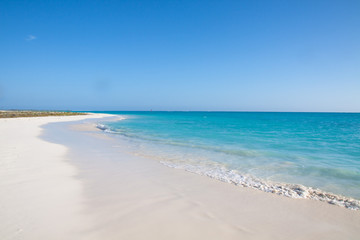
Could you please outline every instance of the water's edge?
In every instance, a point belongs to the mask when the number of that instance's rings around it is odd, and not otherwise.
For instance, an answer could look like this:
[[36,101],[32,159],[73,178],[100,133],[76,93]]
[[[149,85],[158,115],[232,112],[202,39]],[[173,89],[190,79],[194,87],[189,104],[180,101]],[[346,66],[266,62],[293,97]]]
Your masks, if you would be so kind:
[[[158,161],[162,164],[168,167],[184,170],[193,173],[198,174],[222,181],[223,182],[230,183],[239,186],[248,187],[266,192],[288,197],[293,198],[311,199],[325,202],[352,210],[360,210],[360,201],[353,198],[347,197],[341,195],[328,192],[298,184],[292,184],[276,182],[266,180],[266,181],[249,175],[245,175],[235,170],[230,170],[224,167],[218,168],[216,169],[206,168],[202,166],[198,166],[187,164],[183,164],[183,165],[165,161]],[[105,132],[112,134],[116,134],[116,132],[112,131],[105,125],[101,124],[97,124],[97,128]]]

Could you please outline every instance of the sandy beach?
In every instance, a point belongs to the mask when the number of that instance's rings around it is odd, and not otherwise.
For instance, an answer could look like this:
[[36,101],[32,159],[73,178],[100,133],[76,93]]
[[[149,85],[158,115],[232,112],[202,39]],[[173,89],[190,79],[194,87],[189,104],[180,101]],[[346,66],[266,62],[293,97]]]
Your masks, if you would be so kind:
[[90,223],[88,218],[84,217],[82,203],[82,183],[74,178],[77,174],[75,167],[67,163],[67,148],[58,144],[49,143],[39,138],[43,131],[41,126],[48,123],[80,120],[88,118],[98,118],[106,115],[98,115],[63,117],[40,117],[28,118],[0,119],[0,227],[0,239],[81,239],[80,230]]
[[360,239],[360,212],[347,209],[318,201],[301,199],[293,199],[248,188],[239,187],[206,177],[180,170],[166,167],[158,162],[130,151],[124,143],[97,129],[94,123],[110,115],[95,114],[84,116],[0,119],[0,239],[177,239]]

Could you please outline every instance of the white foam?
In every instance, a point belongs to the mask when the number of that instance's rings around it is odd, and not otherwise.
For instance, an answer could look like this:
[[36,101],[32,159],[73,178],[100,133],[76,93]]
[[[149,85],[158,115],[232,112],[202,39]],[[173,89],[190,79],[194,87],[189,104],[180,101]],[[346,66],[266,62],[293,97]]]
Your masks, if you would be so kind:
[[108,129],[108,127],[103,124],[98,124],[95,126],[99,129],[104,131]]
[[163,164],[169,167],[185,170],[194,173],[206,176],[225,182],[234,184],[239,186],[248,187],[266,192],[273,193],[284,196],[294,198],[312,199],[326,202],[353,210],[360,210],[360,201],[355,199],[327,192],[298,184],[289,184],[266,181],[250,176],[241,174],[234,170],[229,170],[224,167],[220,167],[212,168],[187,164],[182,165],[163,161],[159,161]]
[[[160,160],[160,158],[156,157],[159,162],[169,167],[186,170],[186,171],[206,176],[225,182],[234,184],[239,186],[248,187],[266,192],[273,193],[284,196],[294,198],[312,199],[327,202],[339,206],[354,210],[360,210],[360,201],[352,198],[323,191],[322,190],[304,186],[299,184],[293,184],[274,182],[253,177],[253,176],[242,174],[235,170],[230,170],[221,165],[212,166],[192,164],[181,162],[171,162],[164,160]],[[110,129],[111,128],[103,124],[97,124],[97,128],[109,133],[119,133]]]
[[[98,123],[96,124],[96,128],[97,128],[105,132],[112,133],[116,133],[115,131],[111,130],[112,129],[104,124]],[[127,119],[124,117],[120,117],[116,119],[118,121]]]

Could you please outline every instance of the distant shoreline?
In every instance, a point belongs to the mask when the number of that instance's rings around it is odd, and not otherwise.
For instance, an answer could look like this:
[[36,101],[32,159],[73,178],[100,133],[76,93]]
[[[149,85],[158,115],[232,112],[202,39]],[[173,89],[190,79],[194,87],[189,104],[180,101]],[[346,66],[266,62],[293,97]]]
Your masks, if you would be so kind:
[[62,111],[47,111],[27,110],[0,110],[0,118],[10,118],[29,117],[36,117],[55,116],[73,116],[84,115],[88,115],[88,113],[82,112]]

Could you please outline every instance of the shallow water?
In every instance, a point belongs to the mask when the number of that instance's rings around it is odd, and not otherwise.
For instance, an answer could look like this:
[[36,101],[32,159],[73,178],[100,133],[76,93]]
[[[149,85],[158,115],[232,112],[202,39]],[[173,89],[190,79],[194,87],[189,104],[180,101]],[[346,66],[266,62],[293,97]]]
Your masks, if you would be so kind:
[[[263,184],[270,186],[269,182],[299,184],[324,191],[360,199],[360,114],[352,113],[272,113],[250,112],[105,112],[122,115],[125,119],[115,122],[104,123],[106,130],[130,141],[134,153],[154,158],[169,166],[179,168],[242,185],[244,181],[254,183],[251,187]],[[265,191],[276,192],[279,188],[266,188]]]

